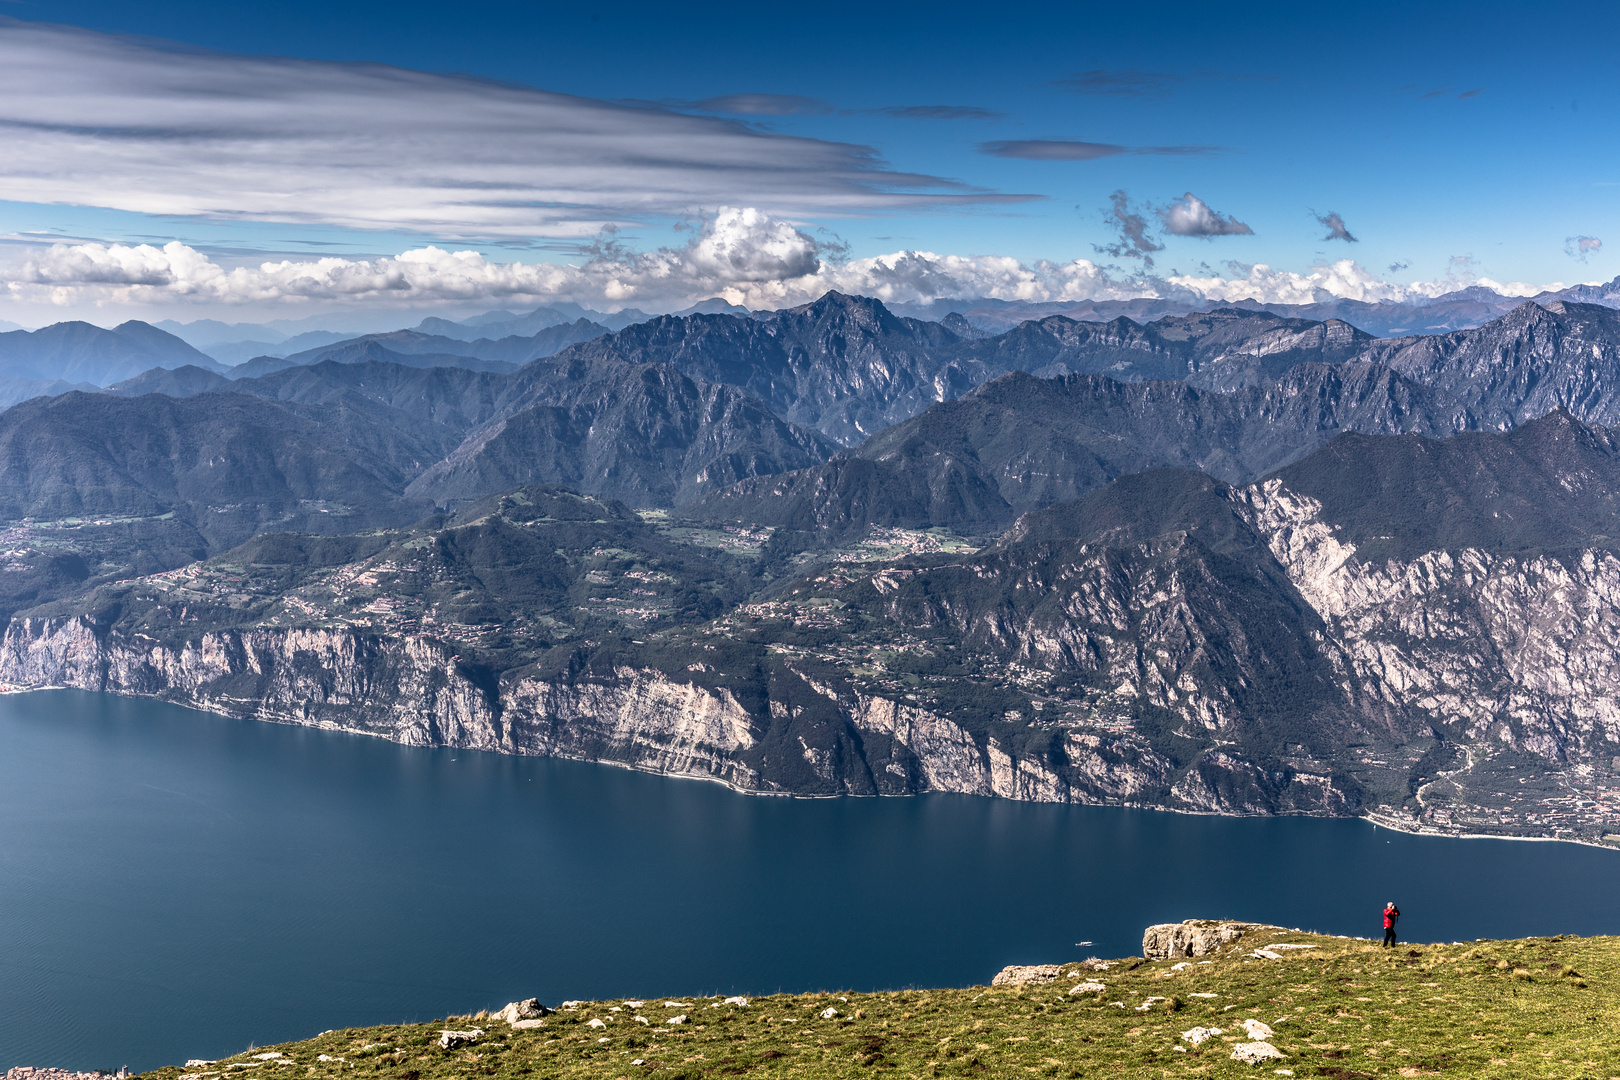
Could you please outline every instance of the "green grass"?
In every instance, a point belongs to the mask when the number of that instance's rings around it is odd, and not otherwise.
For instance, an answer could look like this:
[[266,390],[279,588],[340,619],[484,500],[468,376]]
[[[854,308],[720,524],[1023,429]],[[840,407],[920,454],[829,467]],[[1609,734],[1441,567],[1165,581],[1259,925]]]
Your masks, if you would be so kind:
[[[684,997],[680,1008],[666,1008],[662,997],[633,1010],[621,1000],[591,1002],[547,1018],[542,1028],[521,1031],[480,1013],[429,1024],[338,1030],[308,1040],[252,1050],[206,1067],[157,1069],[151,1078],[289,1080],[324,1076],[354,1080],[435,1080],[442,1077],[566,1078],[877,1077],[1272,1077],[1280,1067],[1299,1077],[1620,1078],[1620,939],[1559,937],[1381,949],[1369,942],[1265,930],[1242,939],[1230,952],[1173,972],[1174,961],[1125,961],[1095,976],[1108,985],[1103,995],[1069,995],[1079,976],[1040,986],[781,995],[751,999],[746,1007],[715,1005],[718,999]],[[1243,1065],[1228,1056],[1250,1017],[1276,1029],[1271,1041],[1287,1059],[1260,1066]],[[445,1051],[435,1043],[441,1028],[485,1030],[476,1045]],[[1275,960],[1248,958],[1249,950],[1275,941],[1316,945]],[[1179,1034],[1196,1026],[1224,1028],[1226,1034],[1193,1048]],[[679,1013],[690,1019],[679,1027],[663,1023]],[[1168,999],[1138,1012],[1149,996]]]

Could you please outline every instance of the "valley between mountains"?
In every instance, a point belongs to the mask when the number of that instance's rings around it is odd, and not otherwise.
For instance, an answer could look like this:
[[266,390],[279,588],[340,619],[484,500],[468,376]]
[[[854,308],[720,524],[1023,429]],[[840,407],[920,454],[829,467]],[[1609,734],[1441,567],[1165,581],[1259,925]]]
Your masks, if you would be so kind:
[[[0,679],[12,690],[56,685],[160,697],[231,715],[371,734],[405,743],[568,757],[722,781],[747,792],[810,795],[951,793],[1231,814],[1363,815],[1400,828],[1609,842],[1620,793],[1620,310],[1562,299],[1520,305],[1479,326],[1426,337],[1376,338],[1349,324],[1239,308],[1102,322],[1047,315],[998,331],[955,314],[938,322],[900,317],[873,299],[835,295],[787,312],[664,315],[618,328],[556,323],[543,343],[377,335],[229,368],[181,363],[20,402],[0,414]],[[125,351],[163,344],[125,326]]]

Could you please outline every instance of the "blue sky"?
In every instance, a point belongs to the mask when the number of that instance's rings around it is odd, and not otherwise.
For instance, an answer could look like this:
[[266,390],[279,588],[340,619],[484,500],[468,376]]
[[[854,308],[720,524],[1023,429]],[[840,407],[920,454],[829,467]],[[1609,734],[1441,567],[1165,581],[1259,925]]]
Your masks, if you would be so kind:
[[[225,267],[266,255],[391,256],[429,243],[481,250],[488,259],[580,263],[603,220],[614,219],[628,249],[680,248],[720,205],[761,207],[815,241],[820,256],[870,257],[908,249],[1022,261],[1091,259],[1117,283],[1139,276],[1228,277],[1257,262],[1301,275],[1322,263],[1351,258],[1367,275],[1396,284],[1478,278],[1535,285],[1609,279],[1620,272],[1620,70],[1607,55],[1620,34],[1620,8],[1569,4],[1553,15],[1527,5],[1056,5],[840,4],[762,9],[705,5],[366,2],[247,4],[8,0],[0,15],[262,57],[388,64],[423,72],[452,73],[610,102],[640,102],[780,136],[806,174],[859,168],[863,146],[882,175],[808,192],[753,173],[735,175],[711,203],[698,175],[639,203],[631,191],[566,227],[437,216],[369,219],[349,208],[292,221],[277,206],[166,203],[121,210],[118,173],[79,179],[54,207],[38,196],[0,203],[0,230],[19,259],[36,239],[189,245]],[[1163,211],[1189,193],[1212,212],[1247,226],[1218,236],[1167,236]],[[1120,239],[1106,212],[1118,190],[1147,224],[1151,260],[1101,254]],[[131,293],[95,294],[95,304],[217,306],[218,301]],[[470,171],[504,142],[499,131],[453,148]],[[1325,239],[1327,214],[1337,213],[1356,242]],[[326,110],[317,96],[301,108],[365,115],[354,99]],[[177,164],[163,183],[181,195],[192,181]],[[12,289],[17,311],[38,309],[42,296]],[[843,147],[824,163],[807,139]],[[387,173],[396,158],[381,146],[373,167]],[[906,198],[859,196],[866,182]],[[281,301],[229,302],[258,314]],[[10,192],[54,191],[47,179]],[[544,148],[522,168],[545,170]],[[83,290],[57,304],[91,303]],[[33,282],[68,280],[35,270]],[[674,142],[708,136],[672,131]]]

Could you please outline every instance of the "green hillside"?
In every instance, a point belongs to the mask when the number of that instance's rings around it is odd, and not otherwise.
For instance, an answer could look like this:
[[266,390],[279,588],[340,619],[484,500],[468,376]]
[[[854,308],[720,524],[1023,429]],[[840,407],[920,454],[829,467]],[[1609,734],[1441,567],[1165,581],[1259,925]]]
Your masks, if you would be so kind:
[[[745,1005],[703,996],[582,1002],[522,1031],[485,1012],[427,1024],[332,1031],[306,1041],[252,1049],[230,1060],[146,1074],[162,1080],[212,1080],[229,1076],[427,1080],[445,1077],[730,1077],[1100,1077],[1263,1076],[1336,1077],[1599,1078],[1619,1076],[1620,938],[1551,938],[1381,948],[1369,942],[1265,928],[1211,957],[1064,966],[1057,981],[1018,987],[916,990],[867,994],[828,992],[752,998]],[[1265,1041],[1284,1056],[1255,1066],[1232,1059],[1234,1047],[1252,1042],[1243,1021],[1258,1021],[1275,1031]],[[441,1030],[482,1030],[474,1043],[449,1049],[439,1046]],[[1222,1029],[1196,1046],[1182,1034],[1196,1028]],[[1090,980],[1104,984],[1101,992],[1071,990]]]

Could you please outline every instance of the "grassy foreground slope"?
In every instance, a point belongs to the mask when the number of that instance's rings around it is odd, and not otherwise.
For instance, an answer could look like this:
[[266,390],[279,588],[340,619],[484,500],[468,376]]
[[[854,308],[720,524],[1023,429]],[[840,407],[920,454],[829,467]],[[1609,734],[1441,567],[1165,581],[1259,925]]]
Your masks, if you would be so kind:
[[[589,1002],[546,1018],[542,1026],[520,1031],[488,1014],[447,1018],[443,1023],[342,1030],[200,1066],[161,1069],[146,1075],[164,1080],[212,1080],[225,1077],[432,1080],[443,1077],[619,1078],[933,1076],[1212,1077],[1290,1075],[1304,1077],[1612,1078],[1620,1075],[1620,938],[1557,937],[1382,949],[1368,942],[1278,930],[1253,933],[1209,960],[1121,961],[1098,972],[1067,964],[1059,981],[1022,987],[774,995],[738,1005],[703,997]],[[1250,1042],[1241,1025],[1258,1019],[1276,1031],[1268,1041],[1286,1056],[1257,1066],[1231,1060],[1233,1045]],[[473,1045],[441,1049],[440,1030],[482,1028]],[[1199,1026],[1224,1032],[1194,1047],[1181,1033]],[[1274,952],[1282,959],[1257,958],[1252,952],[1278,943],[1315,946]],[[1092,979],[1105,985],[1103,992],[1070,993],[1072,987]]]

